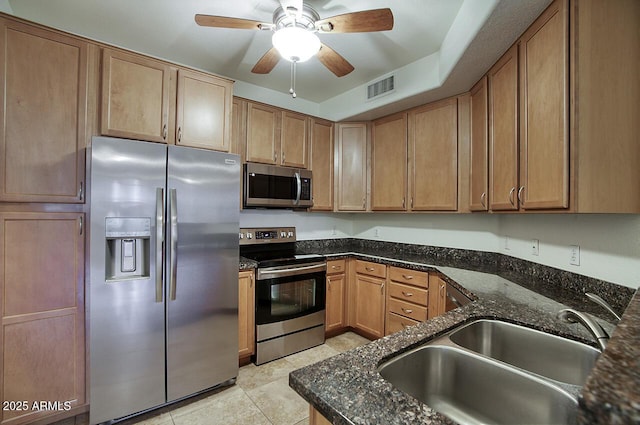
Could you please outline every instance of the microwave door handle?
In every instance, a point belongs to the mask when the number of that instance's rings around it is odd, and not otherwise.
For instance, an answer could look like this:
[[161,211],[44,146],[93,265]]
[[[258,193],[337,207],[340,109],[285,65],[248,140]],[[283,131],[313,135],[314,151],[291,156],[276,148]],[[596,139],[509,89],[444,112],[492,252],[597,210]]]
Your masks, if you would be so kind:
[[296,181],[297,189],[296,198],[294,202],[294,205],[299,205],[301,194],[302,185],[301,181],[301,177],[299,172],[295,172],[294,174]]

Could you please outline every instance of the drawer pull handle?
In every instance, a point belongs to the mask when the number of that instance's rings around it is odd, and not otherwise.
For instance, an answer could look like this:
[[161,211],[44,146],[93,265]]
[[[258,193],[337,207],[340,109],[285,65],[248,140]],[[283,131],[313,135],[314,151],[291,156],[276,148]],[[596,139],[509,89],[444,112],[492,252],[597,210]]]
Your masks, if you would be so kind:
[[339,268],[340,267],[334,265],[333,264],[332,269],[334,269],[334,270]]
[[414,310],[410,309],[401,308],[402,311],[408,314],[410,314],[414,312],[412,311]]
[[407,297],[412,297],[413,295],[413,293],[402,291],[402,294]]
[[365,267],[366,272],[367,271],[371,271],[370,272],[375,270],[375,268],[371,267]]
[[402,276],[404,276],[402,277],[408,280],[410,280],[414,278],[413,275],[407,275],[403,274]]

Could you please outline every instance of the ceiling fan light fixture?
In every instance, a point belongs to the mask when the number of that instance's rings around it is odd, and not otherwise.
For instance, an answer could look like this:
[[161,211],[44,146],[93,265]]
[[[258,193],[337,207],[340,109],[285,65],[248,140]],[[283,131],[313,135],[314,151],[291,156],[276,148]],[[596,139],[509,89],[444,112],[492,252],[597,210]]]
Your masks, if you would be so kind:
[[306,61],[318,53],[322,44],[316,34],[312,32],[299,27],[286,27],[278,30],[273,34],[272,41],[273,46],[277,49],[281,56],[285,59],[292,62],[302,62]]

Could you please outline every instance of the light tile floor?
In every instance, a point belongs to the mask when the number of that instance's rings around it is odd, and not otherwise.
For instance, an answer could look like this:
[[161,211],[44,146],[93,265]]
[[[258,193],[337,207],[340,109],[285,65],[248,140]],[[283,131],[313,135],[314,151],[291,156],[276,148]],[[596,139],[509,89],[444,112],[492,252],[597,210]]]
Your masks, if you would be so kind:
[[322,345],[258,366],[250,364],[241,368],[235,385],[206,396],[201,396],[192,401],[184,402],[172,409],[162,409],[158,412],[147,414],[140,418],[129,420],[127,425],[289,425],[308,425],[308,404],[288,386],[288,375],[291,371],[327,358],[369,342],[368,340],[354,333],[349,332],[329,339]]

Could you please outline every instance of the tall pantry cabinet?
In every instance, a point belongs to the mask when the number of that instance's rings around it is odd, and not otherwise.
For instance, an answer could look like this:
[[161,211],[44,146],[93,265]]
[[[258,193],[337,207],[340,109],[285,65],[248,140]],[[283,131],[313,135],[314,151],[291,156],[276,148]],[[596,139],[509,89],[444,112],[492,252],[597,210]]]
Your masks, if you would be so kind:
[[[0,17],[0,75],[1,85],[0,160],[2,171],[0,179],[0,302],[2,331],[0,335],[0,400],[19,402],[1,411],[0,423],[16,425],[44,418],[56,420],[86,411],[85,376],[85,325],[84,284],[85,217],[83,211],[85,184],[85,147],[90,136],[96,105],[90,87],[97,87],[98,48],[76,37]],[[52,402],[42,408],[40,401]]]

